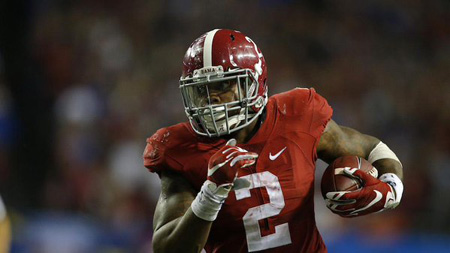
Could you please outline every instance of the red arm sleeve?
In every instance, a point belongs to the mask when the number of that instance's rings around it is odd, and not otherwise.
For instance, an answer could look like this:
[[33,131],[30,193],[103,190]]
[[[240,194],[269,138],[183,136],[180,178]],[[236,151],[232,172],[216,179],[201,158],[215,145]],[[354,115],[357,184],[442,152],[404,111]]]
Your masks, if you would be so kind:
[[331,119],[333,111],[331,107],[328,103],[327,100],[320,95],[313,89],[311,87],[310,92],[310,100],[309,107],[311,111],[310,132],[312,136],[316,139],[313,150],[313,158],[317,160],[317,147],[320,141],[320,139],[325,129],[327,124]]
[[331,119],[333,112],[332,107],[328,104],[327,100],[320,95],[312,88],[310,90],[310,107],[312,114],[310,125],[310,131],[313,136],[319,141],[322,134],[327,124]]
[[305,88],[297,88],[276,96],[277,104],[279,113],[284,117],[292,118],[288,121],[291,126],[285,126],[285,128],[290,128],[294,130],[308,134],[312,137],[311,141],[312,151],[311,155],[313,159],[317,159],[316,149],[322,134],[327,124],[331,118],[333,111],[326,99],[321,96],[312,88],[309,89]]
[[156,172],[158,173],[164,169],[181,170],[183,166],[169,155],[169,149],[166,145],[168,142],[168,131],[164,128],[159,130],[151,137],[147,139],[147,143],[143,155],[143,160],[144,166],[152,172]]
[[312,88],[297,88],[290,91],[277,95],[278,110],[283,115],[292,116],[300,120],[298,128],[309,133],[316,139],[319,139],[326,125],[331,118],[333,111],[326,99],[321,96]]
[[161,153],[164,153],[164,147],[159,146],[161,145],[156,145],[153,141],[152,142],[150,137],[149,139],[148,137],[146,146],[143,154],[144,166],[152,172],[159,172],[161,169],[162,160]]

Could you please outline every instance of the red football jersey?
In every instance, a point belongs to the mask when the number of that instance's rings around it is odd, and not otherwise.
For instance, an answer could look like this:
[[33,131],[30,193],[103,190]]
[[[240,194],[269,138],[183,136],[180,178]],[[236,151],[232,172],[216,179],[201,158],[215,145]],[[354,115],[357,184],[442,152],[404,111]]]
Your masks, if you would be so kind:
[[[208,252],[250,252],[264,250],[268,252],[326,252],[326,248],[316,226],[314,214],[314,181],[315,163],[317,159],[316,149],[322,133],[332,114],[332,110],[325,99],[316,93],[314,89],[304,89],[299,88],[270,97],[266,108],[266,118],[255,136],[247,143],[237,146],[259,154],[256,164],[240,170],[238,176],[247,178],[251,183],[250,187],[230,192],[228,197],[212,227],[205,249]],[[219,138],[209,138],[196,135],[186,121],[171,127],[160,129],[151,137],[147,139],[147,145],[144,154],[144,164],[152,173],[167,169],[179,172],[198,190],[206,179],[208,160],[227,140]]]

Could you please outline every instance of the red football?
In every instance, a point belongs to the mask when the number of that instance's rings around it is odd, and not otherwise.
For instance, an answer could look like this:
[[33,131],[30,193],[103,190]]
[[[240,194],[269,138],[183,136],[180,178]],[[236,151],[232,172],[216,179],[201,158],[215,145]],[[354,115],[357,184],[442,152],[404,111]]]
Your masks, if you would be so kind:
[[326,169],[322,177],[321,183],[321,187],[322,195],[325,199],[326,193],[336,191],[352,191],[361,188],[361,182],[358,180],[346,175],[344,172],[344,168],[348,167],[351,168],[357,168],[364,171],[369,174],[377,178],[378,176],[378,172],[375,167],[366,160],[362,158],[355,156],[343,156],[345,157],[340,157],[333,161]]

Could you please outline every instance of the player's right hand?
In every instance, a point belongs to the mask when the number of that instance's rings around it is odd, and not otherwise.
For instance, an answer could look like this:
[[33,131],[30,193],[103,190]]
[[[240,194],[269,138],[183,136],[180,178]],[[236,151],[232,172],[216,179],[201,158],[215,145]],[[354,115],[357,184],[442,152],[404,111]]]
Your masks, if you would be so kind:
[[256,161],[258,154],[246,150],[236,146],[236,139],[230,139],[225,146],[215,153],[210,159],[208,165],[208,170],[207,179],[212,182],[216,184],[217,187],[221,186],[222,187],[231,189],[237,177],[239,168],[244,168],[253,165]]
[[207,221],[214,221],[217,217],[222,205],[227,198],[229,193],[233,187],[236,189],[248,186],[249,182],[245,179],[237,179],[239,169],[253,165],[255,163],[258,156],[256,153],[245,150],[236,146],[236,139],[231,139],[218,151],[211,157],[208,163],[208,168],[207,179],[202,186],[200,191],[194,200],[191,205],[191,209],[196,216]]

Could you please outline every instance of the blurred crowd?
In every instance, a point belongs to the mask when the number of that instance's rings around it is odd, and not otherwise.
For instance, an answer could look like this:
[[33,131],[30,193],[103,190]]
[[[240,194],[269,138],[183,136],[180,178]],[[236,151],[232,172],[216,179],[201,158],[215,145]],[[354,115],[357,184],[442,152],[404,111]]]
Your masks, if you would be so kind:
[[[159,177],[143,168],[141,158],[146,138],[162,127],[186,120],[178,87],[182,58],[190,43],[202,34],[215,28],[229,28],[242,31],[254,40],[263,52],[268,66],[268,82],[270,95],[297,87],[313,87],[328,100],[334,110],[334,121],[380,138],[397,153],[405,169],[405,191],[402,203],[395,211],[349,220],[339,218],[328,211],[318,194],[316,204],[318,224],[326,239],[332,240],[346,231],[358,231],[369,236],[400,236],[407,233],[450,234],[450,142],[450,2],[441,0],[383,1],[272,0],[234,1],[177,0],[159,1],[112,1],[96,0],[64,1],[29,1],[31,27],[29,37],[30,53],[42,79],[42,83],[54,121],[49,136],[52,164],[46,172],[42,186],[37,192],[39,207],[19,208],[22,204],[3,187],[1,193],[13,222],[15,250],[27,252],[31,246],[39,252],[64,252],[63,248],[85,249],[102,245],[103,249],[143,252],[151,248],[152,216],[159,193]],[[19,182],[7,183],[14,168],[9,159],[24,127],[16,114],[13,98],[7,86],[0,50],[0,184],[28,186]],[[319,173],[327,165],[319,163]]]

